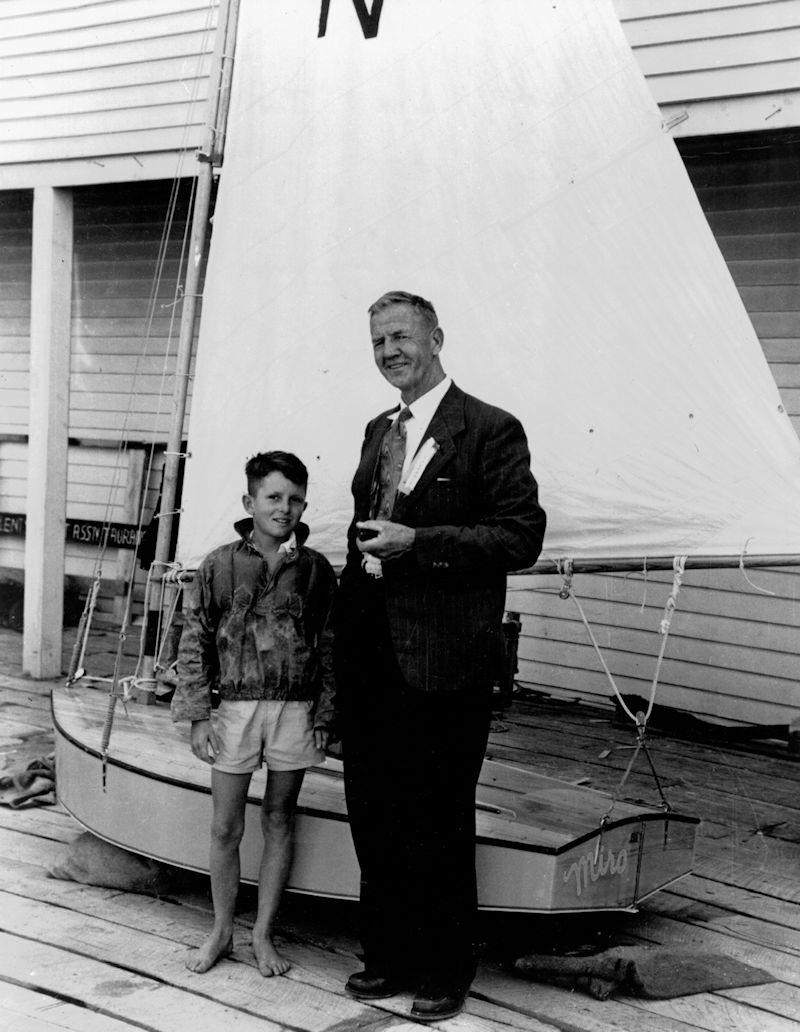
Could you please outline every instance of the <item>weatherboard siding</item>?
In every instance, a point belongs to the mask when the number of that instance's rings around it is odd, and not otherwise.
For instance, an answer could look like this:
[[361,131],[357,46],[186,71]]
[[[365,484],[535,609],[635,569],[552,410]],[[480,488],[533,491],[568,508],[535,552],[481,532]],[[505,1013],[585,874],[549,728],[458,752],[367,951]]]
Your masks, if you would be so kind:
[[116,0],[112,2],[55,2],[51,0],[5,0],[0,6],[0,166],[77,159],[100,163],[107,156],[191,149],[201,145],[206,114],[205,104],[216,17],[216,3],[211,0]]
[[0,192],[0,433],[27,434],[30,343],[31,251],[32,237],[32,191]]
[[796,126],[800,117],[800,0],[612,0],[626,36],[668,123],[680,119],[672,129],[675,136],[684,136]]
[[[133,523],[138,522],[143,479],[149,484],[143,511],[146,524],[154,508],[169,426],[180,315],[181,253],[187,225],[191,183],[156,182],[82,188],[74,190],[74,248],[70,382],[69,433],[70,439],[67,508],[68,518]],[[0,513],[26,513],[29,361],[32,193],[28,191],[0,192],[0,435]],[[97,549],[77,542],[67,543],[67,574],[90,575]],[[24,564],[24,542],[20,536],[0,535],[0,568],[21,569]],[[151,462],[147,448],[126,453],[118,446],[125,441],[158,445]],[[126,557],[112,549],[112,567],[118,573],[125,568]]]
[[70,383],[70,435],[83,439],[166,441],[170,425],[181,312],[182,259],[191,191],[190,183],[182,183],[175,198],[171,182],[146,183],[75,190],[74,298],[72,312],[72,353]]
[[[190,153],[202,144],[218,0],[4,0],[0,5],[0,185],[4,169],[15,185],[24,185],[24,170],[39,176],[49,166],[63,168],[62,184],[98,181],[104,160],[119,173],[124,166],[130,179],[150,175],[154,156]],[[613,0],[620,23],[666,119],[683,118],[672,130],[676,136],[797,124],[800,114],[800,0]]]
[[[70,519],[133,524],[137,523],[142,494],[143,470],[147,468],[147,458],[141,451],[125,452],[114,448],[73,445],[68,448],[67,514]],[[27,443],[0,439],[0,514],[25,514],[27,499]],[[68,575],[91,576],[99,549],[76,540],[67,540],[64,571]],[[19,534],[7,532],[12,529],[11,521],[7,520],[0,537],[0,580],[3,570],[20,570],[24,568],[24,538]],[[127,567],[119,564],[127,562],[123,553],[110,547],[105,565],[105,577],[116,578]],[[159,454],[154,460],[149,489],[146,497],[148,517],[154,503],[163,457]]]

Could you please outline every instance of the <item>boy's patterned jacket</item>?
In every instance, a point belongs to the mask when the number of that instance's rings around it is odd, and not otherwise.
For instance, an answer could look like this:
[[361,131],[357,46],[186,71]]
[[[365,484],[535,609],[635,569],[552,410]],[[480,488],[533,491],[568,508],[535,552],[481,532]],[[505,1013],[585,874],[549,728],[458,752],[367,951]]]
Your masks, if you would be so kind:
[[309,529],[301,522],[295,531],[296,547],[286,551],[285,558],[272,577],[260,552],[249,541],[253,519],[244,519],[234,524],[240,538],[213,551],[202,560],[193,582],[178,653],[178,684],[171,706],[173,721],[207,719],[211,711],[211,689],[217,687],[221,698],[231,700],[290,700],[315,702],[314,728],[332,729],[335,691],[332,669],[331,611],[336,588],[336,577],[326,557],[304,545]]

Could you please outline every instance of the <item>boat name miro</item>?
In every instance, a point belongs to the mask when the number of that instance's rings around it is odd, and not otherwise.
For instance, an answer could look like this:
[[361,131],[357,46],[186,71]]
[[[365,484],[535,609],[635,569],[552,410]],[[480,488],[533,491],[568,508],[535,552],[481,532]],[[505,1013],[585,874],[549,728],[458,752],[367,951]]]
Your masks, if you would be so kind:
[[617,853],[602,846],[597,854],[594,849],[587,850],[577,861],[572,862],[563,873],[563,880],[566,884],[574,875],[575,881],[575,891],[577,896],[581,896],[582,892],[588,888],[590,881],[593,883],[606,876],[623,875],[628,868],[628,850],[624,847]]

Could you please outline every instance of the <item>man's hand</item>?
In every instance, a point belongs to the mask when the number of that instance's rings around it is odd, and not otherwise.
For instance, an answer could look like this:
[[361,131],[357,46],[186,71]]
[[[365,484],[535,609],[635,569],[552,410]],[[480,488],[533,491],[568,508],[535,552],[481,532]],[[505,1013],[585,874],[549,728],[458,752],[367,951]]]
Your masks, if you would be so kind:
[[373,532],[375,536],[370,536],[364,539],[358,538],[357,544],[360,551],[381,559],[390,559],[395,558],[409,551],[413,546],[415,538],[415,529],[401,524],[380,520],[367,520],[356,523],[356,528],[361,531]]
[[314,739],[316,748],[320,750],[325,751],[327,748],[330,735],[328,730],[323,728],[314,728]]
[[209,719],[192,720],[190,741],[193,754],[199,759],[208,764],[213,764],[219,751],[219,742],[215,731]]

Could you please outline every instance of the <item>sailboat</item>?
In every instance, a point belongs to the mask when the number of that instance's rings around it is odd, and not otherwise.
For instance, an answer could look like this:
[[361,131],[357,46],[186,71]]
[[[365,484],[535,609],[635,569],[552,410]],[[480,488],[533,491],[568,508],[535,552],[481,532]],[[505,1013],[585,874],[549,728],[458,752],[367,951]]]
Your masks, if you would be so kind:
[[[168,452],[162,512],[172,511],[179,456],[186,459],[177,559],[169,574],[177,582],[213,547],[231,537],[246,457],[269,446],[297,452],[309,466],[311,544],[341,564],[350,509],[349,482],[366,420],[393,402],[370,365],[365,308],[386,289],[406,289],[433,299],[445,331],[444,365],[460,386],[518,415],[526,428],[550,528],[536,572],[559,573],[567,599],[583,569],[673,569],[673,588],[661,625],[651,707],[682,577],[690,567],[787,563],[800,557],[800,448],[753,331],[660,115],[607,0],[532,5],[528,0],[406,0],[287,3],[246,0],[220,8],[221,53],[235,58],[186,452],[180,404]],[[586,788],[487,761],[477,799],[479,900],[483,908],[527,912],[627,910],[691,870],[698,817],[613,800]],[[94,834],[140,853],[196,870],[207,869],[209,771],[190,756],[185,736],[157,706],[117,705],[79,682],[54,692],[58,792],[63,805]],[[291,890],[348,898],[358,893],[358,871],[348,833],[339,765],[333,760],[307,774],[300,803]],[[243,879],[256,880],[260,845],[257,809],[263,782],[256,777],[242,852]],[[221,123],[213,131],[200,168],[198,198],[208,197]],[[191,353],[188,329],[176,379],[185,383]],[[631,714],[640,746],[646,735],[646,714]],[[196,293],[197,268],[186,286],[187,309]],[[160,555],[170,532],[166,518],[159,527]],[[202,254],[203,218],[192,251]]]

